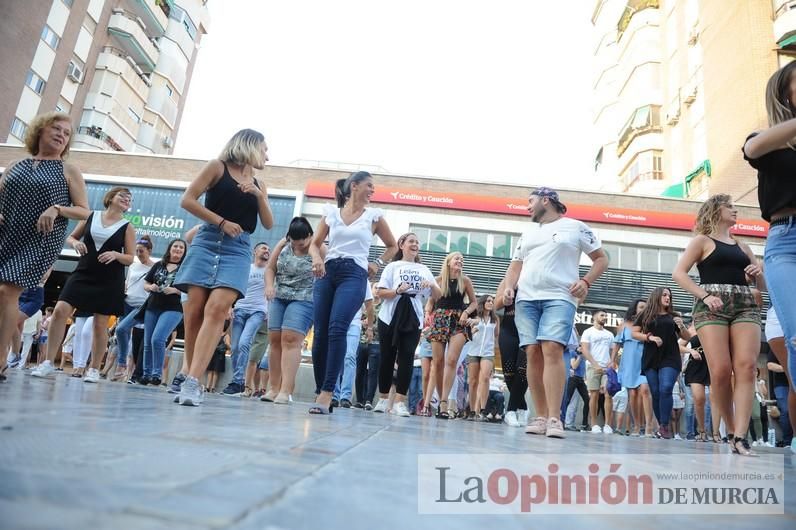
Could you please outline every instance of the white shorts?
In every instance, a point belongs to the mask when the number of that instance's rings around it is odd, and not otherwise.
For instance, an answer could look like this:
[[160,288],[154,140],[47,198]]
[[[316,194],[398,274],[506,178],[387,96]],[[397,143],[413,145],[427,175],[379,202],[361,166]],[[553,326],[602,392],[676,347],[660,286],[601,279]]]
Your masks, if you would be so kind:
[[612,400],[612,408],[614,412],[621,413],[625,413],[627,408],[628,400],[628,395],[626,390],[618,392],[613,396]]
[[677,394],[673,394],[673,409],[683,409],[685,405],[685,401],[681,398],[679,393]]
[[767,310],[765,329],[765,336],[767,341],[771,341],[773,339],[785,337],[773,305]]

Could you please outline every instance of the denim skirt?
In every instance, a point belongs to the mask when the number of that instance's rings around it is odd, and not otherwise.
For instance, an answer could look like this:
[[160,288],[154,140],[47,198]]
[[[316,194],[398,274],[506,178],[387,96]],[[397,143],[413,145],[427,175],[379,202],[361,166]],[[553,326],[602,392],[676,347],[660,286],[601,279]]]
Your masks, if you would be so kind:
[[205,224],[198,231],[177,274],[173,286],[186,292],[191,285],[211,289],[222,287],[232,289],[238,292],[238,298],[242,298],[246,293],[251,262],[250,234],[243,232],[236,239],[227,235],[216,226]]

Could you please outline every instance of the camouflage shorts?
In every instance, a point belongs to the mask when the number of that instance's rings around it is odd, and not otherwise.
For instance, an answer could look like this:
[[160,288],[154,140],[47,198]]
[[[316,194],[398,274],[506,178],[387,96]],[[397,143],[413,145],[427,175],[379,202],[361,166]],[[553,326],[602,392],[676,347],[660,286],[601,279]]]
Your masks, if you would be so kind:
[[698,329],[706,325],[717,325],[728,326],[734,323],[747,322],[761,325],[761,317],[760,308],[757,304],[749,286],[722,284],[702,284],[702,288],[711,295],[721,299],[723,303],[722,308],[713,313],[701,299],[696,301],[693,310],[693,319],[695,328]]

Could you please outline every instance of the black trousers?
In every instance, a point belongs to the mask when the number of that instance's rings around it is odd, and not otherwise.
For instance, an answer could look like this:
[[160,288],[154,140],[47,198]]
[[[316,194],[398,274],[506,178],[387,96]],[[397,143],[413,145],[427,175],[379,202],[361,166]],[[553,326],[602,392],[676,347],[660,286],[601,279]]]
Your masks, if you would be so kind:
[[357,362],[355,380],[355,388],[357,401],[363,405],[368,402],[373,402],[374,397],[378,384],[378,378],[380,362],[380,347],[379,343],[371,343],[367,344],[360,344],[357,353]]
[[132,328],[132,349],[135,365],[135,369],[133,375],[133,379],[140,379],[143,375],[143,349],[144,329],[136,328]]
[[498,342],[501,355],[504,379],[509,391],[509,399],[506,411],[527,410],[527,404],[525,398],[525,394],[528,388],[526,372],[527,359],[524,351],[520,350],[518,334],[513,318],[509,319],[504,317],[499,334]]
[[587,427],[589,423],[588,419],[589,417],[589,397],[587,388],[583,377],[577,376],[571,376],[569,379],[565,395],[565,403],[568,408],[575,391],[577,391],[584,403],[583,407],[582,426]]
[[411,380],[414,360],[414,353],[420,338],[421,330],[418,328],[409,333],[399,333],[396,346],[392,346],[393,336],[390,326],[379,320],[378,325],[381,356],[379,374],[379,391],[384,394],[389,393],[393,380],[393,369],[397,359],[396,393],[407,396]]

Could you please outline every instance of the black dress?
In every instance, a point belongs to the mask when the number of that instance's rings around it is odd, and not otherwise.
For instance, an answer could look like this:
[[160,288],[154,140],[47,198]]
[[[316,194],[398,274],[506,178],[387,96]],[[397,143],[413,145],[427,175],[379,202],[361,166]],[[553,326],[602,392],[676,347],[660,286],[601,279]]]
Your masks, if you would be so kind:
[[53,230],[47,234],[39,233],[36,227],[37,220],[46,209],[54,205],[71,206],[71,199],[61,160],[42,160],[26,159],[12,166],[0,186],[0,214],[5,219],[0,225],[0,282],[31,288],[37,286],[47,269],[53,265],[62,249],[66,234],[68,220],[60,216],[55,219]]
[[[82,311],[94,314],[109,315],[124,315],[124,306],[125,266],[117,261],[104,265],[97,260],[99,254],[108,251],[123,252],[128,221],[123,219],[108,227],[102,227],[101,211],[96,211],[91,213],[86,222],[86,229],[82,240],[87,250],[80,260],[76,269],[67,279],[59,298]],[[109,232],[109,236],[97,250],[94,238],[102,231]]]
[[698,350],[701,355],[701,360],[697,360],[689,354],[689,359],[684,372],[685,385],[696,384],[700,384],[706,386],[710,386],[710,376],[704,350],[703,350],[699,339],[696,335],[690,342],[692,349]]
[[[645,334],[648,332],[653,335],[661,338],[663,342],[660,347],[654,342],[650,341],[644,343],[644,348],[642,358],[642,372],[650,369],[659,370],[664,367],[668,367],[675,368],[679,373],[682,367],[682,363],[679,349],[677,333],[678,329],[671,314],[663,314],[656,317],[649,325],[648,329],[643,330]],[[640,321],[637,321],[635,325],[640,326]]]

